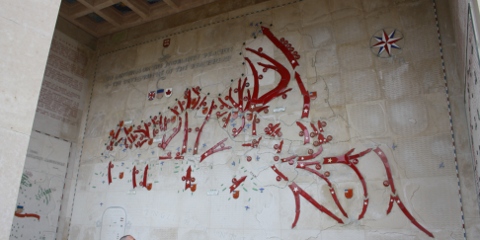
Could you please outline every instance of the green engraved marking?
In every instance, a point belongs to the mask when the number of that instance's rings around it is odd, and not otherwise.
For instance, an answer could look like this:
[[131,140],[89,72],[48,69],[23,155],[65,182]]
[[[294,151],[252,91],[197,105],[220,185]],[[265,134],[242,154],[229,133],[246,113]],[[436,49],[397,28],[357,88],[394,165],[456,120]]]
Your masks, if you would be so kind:
[[31,187],[32,185],[29,180],[29,176],[25,174],[23,174],[22,177],[21,182],[21,186],[27,187]]
[[35,196],[37,200],[43,199],[43,202],[47,205],[49,204],[51,197],[51,193],[53,191],[49,188],[47,189],[43,189],[40,185],[39,188],[38,192]]

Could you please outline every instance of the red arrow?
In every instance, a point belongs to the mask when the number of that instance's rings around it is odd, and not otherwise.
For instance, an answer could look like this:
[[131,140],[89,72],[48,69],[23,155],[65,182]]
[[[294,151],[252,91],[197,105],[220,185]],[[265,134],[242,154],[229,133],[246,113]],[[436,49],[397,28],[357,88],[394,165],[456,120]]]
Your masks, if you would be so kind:
[[234,191],[242,182],[244,182],[247,176],[244,176],[238,180],[235,178],[232,179],[232,181],[233,185],[231,186],[230,187],[230,193]]

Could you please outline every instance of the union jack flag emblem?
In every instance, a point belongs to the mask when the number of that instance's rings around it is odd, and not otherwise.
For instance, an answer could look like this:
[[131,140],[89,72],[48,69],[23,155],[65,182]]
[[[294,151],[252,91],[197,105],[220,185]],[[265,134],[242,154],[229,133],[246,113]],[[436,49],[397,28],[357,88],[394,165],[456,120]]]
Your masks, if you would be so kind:
[[150,91],[147,96],[148,100],[151,101],[155,98],[156,95],[156,91]]

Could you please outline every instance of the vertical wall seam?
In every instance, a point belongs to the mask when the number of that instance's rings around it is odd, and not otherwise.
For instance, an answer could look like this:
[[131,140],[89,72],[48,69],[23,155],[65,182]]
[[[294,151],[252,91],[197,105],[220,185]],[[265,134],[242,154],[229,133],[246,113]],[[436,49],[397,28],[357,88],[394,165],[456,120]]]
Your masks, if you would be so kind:
[[[62,192],[60,205],[59,208],[59,214],[57,222],[56,235],[57,236],[58,236],[58,232],[60,224],[61,212],[63,204],[64,197],[66,185],[66,181],[68,172],[68,168],[70,164],[69,164],[71,159],[72,147],[72,142],[68,142],[70,143],[69,150],[68,158],[65,175],[64,179],[64,183]],[[67,140],[61,139],[65,141]]]
[[88,119],[91,107],[94,89],[95,84],[96,80],[96,76],[98,67],[98,61],[99,57],[97,54],[94,61],[95,67],[91,89],[89,102],[88,103],[87,111],[85,117],[85,125],[84,129],[81,143],[80,147],[80,151],[78,156],[78,160],[77,171],[75,179],[75,186],[73,191],[71,212],[69,225],[68,228],[67,239],[69,239],[70,231],[72,222],[73,210],[74,212],[75,199],[78,183],[78,175],[79,177],[81,159],[83,152],[85,137],[86,132],[88,124]]
[[443,77],[445,88],[445,93],[447,106],[448,110],[450,129],[452,140],[453,153],[457,179],[458,185],[458,192],[460,204],[460,208],[462,224],[463,234],[465,240],[466,238],[466,232],[464,216],[463,205],[461,190],[458,162],[456,147],[454,135],[453,122],[451,110],[451,105],[449,95],[447,76],[443,51],[439,21],[437,12],[436,1],[432,0],[433,4],[433,8],[437,33],[438,38],[439,50],[441,61]]

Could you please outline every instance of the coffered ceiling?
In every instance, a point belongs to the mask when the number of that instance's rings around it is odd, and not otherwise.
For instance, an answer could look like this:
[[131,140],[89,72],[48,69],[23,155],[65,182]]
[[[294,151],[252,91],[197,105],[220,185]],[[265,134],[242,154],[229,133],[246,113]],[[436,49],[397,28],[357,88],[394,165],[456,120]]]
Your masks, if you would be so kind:
[[100,37],[132,27],[148,22],[162,18],[194,8],[199,7],[219,0],[62,0],[59,14],[70,22],[96,37]]

